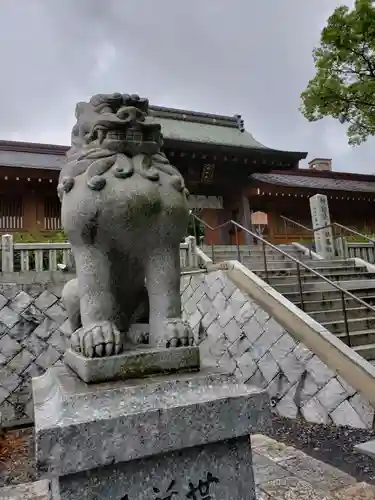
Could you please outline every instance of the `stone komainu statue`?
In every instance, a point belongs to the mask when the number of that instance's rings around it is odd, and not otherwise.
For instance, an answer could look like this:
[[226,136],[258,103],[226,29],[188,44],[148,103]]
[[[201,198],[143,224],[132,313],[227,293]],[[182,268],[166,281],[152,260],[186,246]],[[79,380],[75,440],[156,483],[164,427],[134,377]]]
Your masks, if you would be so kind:
[[179,244],[185,233],[188,220],[187,193],[182,176],[161,151],[162,143],[161,127],[148,118],[148,100],[135,95],[116,94],[96,95],[87,102],[78,103],[76,107],[77,123],[73,126],[70,148],[60,174],[58,191],[62,204],[62,223],[71,244],[76,264],[77,278],[67,283],[63,291],[63,298],[73,332],[70,339],[72,349],[87,357],[106,356],[120,353],[128,344],[127,334],[131,325],[147,314],[149,318],[149,344],[156,347],[182,346],[193,344],[191,328],[181,317]]

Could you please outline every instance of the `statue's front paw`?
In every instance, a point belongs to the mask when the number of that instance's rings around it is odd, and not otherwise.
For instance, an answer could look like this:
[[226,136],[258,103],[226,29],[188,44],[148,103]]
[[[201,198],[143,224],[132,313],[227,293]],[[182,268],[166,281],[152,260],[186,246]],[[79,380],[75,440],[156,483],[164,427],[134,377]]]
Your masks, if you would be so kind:
[[184,321],[181,319],[167,319],[164,324],[164,333],[165,347],[173,347],[190,346],[194,344],[194,339],[192,330],[188,322]]
[[110,356],[115,354],[119,354],[122,349],[121,335],[119,331],[111,322],[103,321],[104,322],[99,322],[89,327],[84,327],[77,330],[71,335],[71,348],[77,352],[88,358]]

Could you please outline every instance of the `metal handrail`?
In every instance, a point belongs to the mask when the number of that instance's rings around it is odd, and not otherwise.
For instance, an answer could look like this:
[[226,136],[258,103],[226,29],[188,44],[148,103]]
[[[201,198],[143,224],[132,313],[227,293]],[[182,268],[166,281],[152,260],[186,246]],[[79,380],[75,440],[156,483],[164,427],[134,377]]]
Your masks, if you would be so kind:
[[[334,288],[340,291],[341,295],[344,318],[348,346],[351,346],[350,334],[349,330],[346,306],[345,303],[345,295],[349,297],[368,309],[375,313],[375,308],[363,300],[329,279],[303,262],[300,261],[266,240],[257,234],[246,228],[234,220],[229,220],[219,226],[213,227],[208,224],[193,213],[191,212],[191,216],[208,229],[212,231],[215,231],[231,224],[234,225],[236,232],[236,242],[238,259],[241,263],[241,258],[238,237],[238,228],[252,236],[254,238],[262,243],[264,262],[265,266],[266,282],[269,284],[267,262],[265,248],[267,246],[279,253],[296,264],[298,281],[301,303],[301,309],[304,310],[304,305],[302,284],[301,275],[301,267],[317,276]],[[214,246],[212,243],[212,259],[214,263]]]
[[375,239],[369,237],[352,229],[348,227],[335,222],[334,221],[333,225],[340,228],[352,233],[353,234],[362,238],[363,238],[372,243],[375,245]]
[[313,232],[320,230],[327,228],[325,227],[320,227],[314,230],[313,228],[310,228],[289,218],[285,216],[281,215],[279,217],[285,221],[291,222],[293,224],[309,232],[315,233]]
[[286,221],[291,222],[291,223],[308,231],[314,233],[321,230],[326,229],[330,227],[337,227],[341,229],[349,232],[367,240],[368,241],[374,244],[375,244],[375,239],[369,237],[363,234],[344,225],[337,223],[338,222],[333,222],[325,226],[320,227],[313,229],[315,228],[310,228],[291,219],[285,216],[281,215],[280,216],[281,218]]

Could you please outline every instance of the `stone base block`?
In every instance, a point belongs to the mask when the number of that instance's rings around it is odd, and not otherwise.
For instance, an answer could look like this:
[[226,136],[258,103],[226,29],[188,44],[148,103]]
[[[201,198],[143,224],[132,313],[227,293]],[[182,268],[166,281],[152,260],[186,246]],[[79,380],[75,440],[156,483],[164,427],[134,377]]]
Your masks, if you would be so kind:
[[255,492],[250,443],[249,436],[239,438],[186,449],[179,451],[120,464],[60,478],[59,483],[59,491],[61,500],[91,499],[100,500],[114,499],[123,500],[165,500],[201,499],[250,500],[256,500]]
[[[197,491],[216,491],[216,498],[245,500],[254,498],[249,434],[257,431],[269,416],[268,396],[257,388],[236,382],[233,376],[214,370],[204,369],[199,372],[89,385],[80,380],[68,367],[62,365],[51,368],[42,376],[33,379],[37,467],[42,478],[55,478],[60,488],[61,500],[81,498],[102,500],[110,498],[121,500],[200,498]],[[210,498],[207,493],[201,498]],[[146,491],[155,495],[145,495]]]
[[361,453],[375,459],[375,440],[371,440],[354,446],[354,450],[359,453]]
[[152,375],[198,370],[200,363],[199,350],[198,346],[169,348],[153,348],[146,346],[142,346],[122,353],[118,355],[100,358],[87,358],[69,349],[65,353],[64,361],[81,379],[87,383],[95,383],[119,380],[126,380],[132,378],[139,378]]

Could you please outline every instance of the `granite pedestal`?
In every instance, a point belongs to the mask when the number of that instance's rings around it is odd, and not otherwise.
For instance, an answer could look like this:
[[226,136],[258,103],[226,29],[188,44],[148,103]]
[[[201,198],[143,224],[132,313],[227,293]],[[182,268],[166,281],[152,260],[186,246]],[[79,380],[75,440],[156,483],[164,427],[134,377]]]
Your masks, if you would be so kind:
[[180,348],[171,348],[167,349],[157,348],[152,348],[148,346],[140,346],[130,351],[126,351],[121,354],[102,358],[87,358],[69,349],[65,352],[64,361],[84,382],[91,383],[95,383],[143,377],[158,374],[166,374],[175,372],[194,371],[198,370],[200,365],[199,348],[195,346]]
[[41,478],[53,478],[55,497],[64,500],[175,500],[186,499],[255,500],[251,450],[249,434],[256,431],[263,419],[268,418],[268,399],[264,392],[254,387],[237,383],[232,376],[209,368],[202,368],[200,372],[158,376],[148,378],[87,385],[67,366],[61,365],[49,369],[43,376],[33,379],[37,464]]

